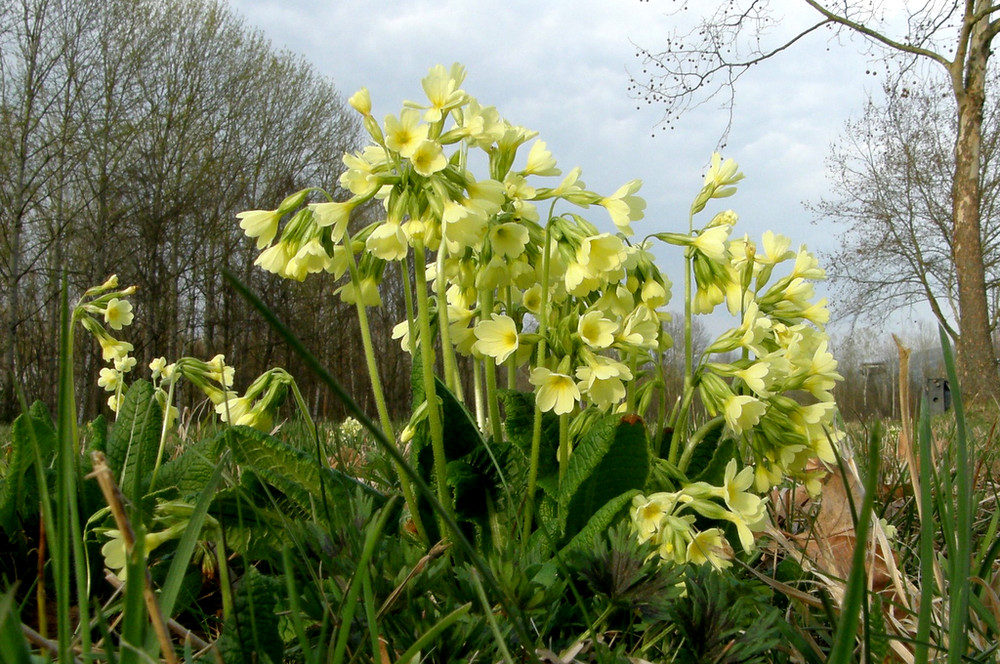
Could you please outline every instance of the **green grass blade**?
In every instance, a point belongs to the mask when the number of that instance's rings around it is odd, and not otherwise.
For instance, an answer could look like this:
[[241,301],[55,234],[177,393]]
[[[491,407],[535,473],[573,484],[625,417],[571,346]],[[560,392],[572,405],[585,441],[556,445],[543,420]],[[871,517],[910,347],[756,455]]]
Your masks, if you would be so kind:
[[89,584],[78,503],[80,475],[80,463],[73,375],[73,323],[68,300],[68,286],[64,272],[62,287],[60,349],[57,424],[58,437],[57,468],[57,515],[56,533],[59,551],[56,556],[57,600],[60,660],[70,658],[72,620],[70,613],[71,592],[70,576],[72,572],[76,585],[76,602],[79,615],[79,623],[82,627],[79,632],[83,658],[89,658],[91,647],[89,624]]
[[[865,484],[865,494],[860,511],[857,515],[855,529],[856,543],[841,612],[828,664],[847,664],[852,661],[858,618],[867,604],[867,577],[865,569],[868,536],[873,510],[878,478],[880,440],[875,435],[871,439],[870,463]],[[837,457],[845,483],[847,480],[842,460]],[[849,488],[847,493],[853,511],[854,507]],[[869,626],[865,625],[866,639]]]
[[351,626],[356,609],[358,595],[361,589],[363,570],[368,564],[373,554],[377,543],[390,517],[394,513],[392,500],[383,508],[378,520],[368,531],[362,551],[339,614],[341,618],[341,624],[338,631],[335,648],[331,661],[334,664],[339,664],[343,659]]
[[366,567],[362,569],[362,577],[361,579],[363,600],[371,643],[372,651],[372,661],[376,662],[380,660],[380,637],[376,613],[377,609],[375,603],[374,595],[369,571]]
[[[949,607],[949,645],[948,662],[960,663],[967,650],[968,637],[967,633],[972,549],[971,534],[973,491],[968,438],[961,390],[948,337],[942,328],[940,335],[946,368],[951,385],[952,403],[956,424],[956,436],[954,444],[956,470],[955,495],[955,554],[948,560],[949,590],[951,601]],[[952,537],[951,532],[945,531],[946,538]]]
[[295,577],[295,569],[292,558],[292,549],[291,545],[285,545],[282,550],[282,559],[284,571],[290,616],[294,632],[303,654],[303,658],[306,664],[316,664],[318,660],[318,653],[312,650],[306,635]]
[[419,638],[396,660],[397,664],[409,664],[412,659],[425,648],[432,644],[438,636],[455,622],[469,612],[472,605],[471,602],[461,606],[445,616]]
[[3,661],[12,664],[31,664],[30,652],[20,627],[20,620],[14,600],[14,588],[11,588],[0,597],[0,650],[3,654]]
[[509,664],[513,664],[514,660],[506,646],[504,637],[497,622],[478,575],[475,570],[471,570],[470,575],[483,608],[483,610],[505,662]]
[[928,660],[928,648],[930,643],[931,611],[936,585],[934,570],[934,541],[936,533],[932,509],[932,461],[931,452],[932,438],[930,422],[929,405],[925,394],[922,403],[917,435],[919,455],[919,469],[911,469],[911,473],[919,470],[920,502],[920,512],[923,516],[920,525],[919,555],[920,567],[920,601],[914,650],[914,660],[916,664],[925,664]]

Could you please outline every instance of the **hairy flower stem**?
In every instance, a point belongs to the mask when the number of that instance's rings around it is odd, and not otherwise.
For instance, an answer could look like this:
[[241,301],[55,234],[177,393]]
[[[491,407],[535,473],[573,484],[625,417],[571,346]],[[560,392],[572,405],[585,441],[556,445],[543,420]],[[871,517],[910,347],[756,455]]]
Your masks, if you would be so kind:
[[[506,361],[507,374],[506,383],[507,389],[512,390],[516,388],[516,372],[517,366],[516,361],[516,353],[511,355]],[[507,315],[510,316],[513,311],[513,301],[512,288],[509,284],[505,289],[505,303]]]
[[[347,249],[349,274],[356,293],[356,307],[367,367],[379,417],[381,427],[388,439],[396,441],[377,365],[366,309],[361,297],[361,281],[356,261],[354,257],[350,232],[345,229],[344,244]],[[423,541],[429,544],[429,539],[420,520],[416,497],[408,477],[397,464],[397,474],[406,503],[418,532]]]
[[[523,528],[523,536],[525,542],[531,534],[540,451],[542,420],[542,413],[536,398],[534,410],[531,446]],[[539,340],[537,346],[537,366],[544,366],[546,354],[546,341],[549,300],[548,296],[550,267],[551,218],[551,211],[546,225],[543,246],[540,302],[538,328]]]
[[[489,413],[489,422],[492,436],[495,442],[502,441],[502,430],[499,409],[499,403],[497,393],[497,387],[496,364],[493,358],[488,357],[483,360],[485,374],[486,402]],[[483,289],[480,293],[481,310],[480,315],[482,320],[490,320],[490,315],[493,311],[494,301],[494,293],[492,289]]]
[[[424,526],[417,505],[416,497],[408,477],[399,461],[394,462],[407,506],[418,535],[425,544],[430,545],[431,543]],[[409,347],[405,350],[412,355],[417,336],[413,298],[409,276],[409,264],[405,257],[400,264],[403,287],[405,309],[407,317],[407,324]]]
[[487,416],[485,412],[482,375],[477,364],[473,362],[471,370],[473,375],[473,383],[475,407],[477,425],[480,431],[485,431],[487,422]]
[[[417,238],[414,243],[415,275],[422,375],[427,405],[427,415],[430,432],[438,499],[450,517],[454,511],[447,485],[446,459],[444,445],[443,422],[437,397],[434,376],[434,351],[432,339],[426,273],[422,266],[426,266],[426,254],[422,239]],[[442,521],[441,532],[447,532],[446,524]]]
[[[444,279],[444,264],[447,251],[446,239],[442,238],[436,260],[436,271],[438,283],[437,304],[439,326],[441,337],[441,347],[443,368],[445,383],[448,388],[460,401],[464,402],[464,397],[462,393],[461,381],[459,380],[454,348],[451,342],[448,315],[447,290]],[[442,224],[443,229],[447,224]]]
[[[674,431],[672,436],[669,457],[670,463],[676,463],[679,452],[680,442],[686,437],[687,429],[688,410],[694,393],[693,376],[692,313],[692,289],[693,255],[689,248],[685,253],[684,286],[684,398],[677,419],[674,423]],[[689,216],[689,236],[693,231],[693,212]]]
[[151,475],[150,486],[155,486],[155,482],[160,465],[164,454],[167,435],[169,429],[170,419],[170,411],[173,399],[175,387],[178,377],[174,376],[170,383],[167,393],[166,401],[163,406],[163,414],[161,432],[156,458]]
[[558,475],[559,479],[559,486],[562,488],[568,466],[569,454],[570,454],[568,428],[568,414],[564,413],[559,415],[559,450],[558,455],[559,471]]

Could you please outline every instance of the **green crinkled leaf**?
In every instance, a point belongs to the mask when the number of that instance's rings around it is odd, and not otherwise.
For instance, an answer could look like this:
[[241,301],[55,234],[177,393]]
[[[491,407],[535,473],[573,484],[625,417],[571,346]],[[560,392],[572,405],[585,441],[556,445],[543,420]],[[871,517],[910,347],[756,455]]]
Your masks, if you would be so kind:
[[575,551],[592,550],[599,539],[605,535],[612,526],[626,515],[634,497],[642,493],[637,489],[632,489],[608,501],[592,515],[586,524],[570,541],[562,550],[562,555],[567,555]]
[[360,488],[380,506],[386,501],[385,496],[374,489],[336,470],[320,466],[315,458],[267,434],[249,427],[238,426],[228,429],[224,434],[226,443],[233,452],[234,460],[283,493],[307,512],[323,504],[324,488],[328,506],[343,504],[350,499],[356,489]]
[[725,423],[725,419],[720,416],[711,420],[701,427],[696,434],[701,436],[701,440],[694,449],[688,462],[686,476],[693,481],[706,473],[714,457],[722,439]]
[[647,435],[643,421],[639,417],[610,414],[597,421],[588,429],[570,457],[559,495],[559,517],[564,537],[573,537],[585,526],[593,515],[612,499],[632,489],[640,490],[644,487],[650,467]]
[[[736,455],[736,443],[732,438],[726,437],[714,445],[713,453],[707,464],[703,465],[700,472],[689,472],[692,481],[703,481],[715,486],[721,486],[724,481],[726,465]],[[692,461],[688,471],[699,468]],[[699,448],[706,444],[702,443]]]
[[[439,378],[435,377],[435,389],[441,404],[442,421],[444,433],[445,454],[448,461],[456,460],[483,446],[483,440],[475,420],[465,407]],[[414,450],[421,450],[430,444],[429,422],[425,419],[415,429],[413,444]],[[423,403],[424,392],[422,382],[414,376],[413,392],[414,400],[420,399],[415,407]]]
[[12,535],[20,528],[18,516],[23,517],[37,513],[39,496],[35,471],[31,471],[36,458],[34,446],[38,445],[38,456],[45,464],[50,461],[54,452],[56,441],[56,433],[51,416],[43,403],[36,400],[26,413],[22,413],[14,420],[11,431],[12,436],[10,461],[5,479],[0,486],[0,526],[8,535]]
[[[458,460],[450,462],[447,467],[449,484],[452,488],[457,517],[464,519],[481,519],[488,516],[487,504],[490,499],[495,503],[499,500],[502,481],[497,468],[484,446],[480,447]],[[505,450],[497,449],[498,461],[502,466]]]
[[[502,390],[497,393],[504,410],[504,426],[509,440],[523,450],[526,455],[530,455],[532,441],[535,404],[533,392],[521,392],[513,390]],[[540,485],[543,478],[558,476],[558,463],[557,456],[559,436],[558,416],[546,411],[542,417],[538,478]]]
[[106,455],[108,463],[123,493],[135,501],[145,492],[141,484],[148,473],[152,471],[158,451],[162,425],[162,411],[151,384],[143,379],[132,384],[126,393],[116,421],[108,438]]
[[152,490],[157,490],[173,487],[178,490],[178,495],[182,498],[199,494],[211,477],[218,462],[222,445],[224,433],[213,438],[201,440],[186,448],[180,456],[161,465]]
[[217,646],[225,664],[281,664],[284,653],[284,646],[279,630],[279,618],[276,609],[283,585],[279,579],[262,575],[251,565],[243,577],[235,584],[234,615],[229,617],[217,642]]
[[107,448],[108,426],[106,419],[103,414],[99,415],[87,425],[87,448],[89,452],[97,451],[106,452]]

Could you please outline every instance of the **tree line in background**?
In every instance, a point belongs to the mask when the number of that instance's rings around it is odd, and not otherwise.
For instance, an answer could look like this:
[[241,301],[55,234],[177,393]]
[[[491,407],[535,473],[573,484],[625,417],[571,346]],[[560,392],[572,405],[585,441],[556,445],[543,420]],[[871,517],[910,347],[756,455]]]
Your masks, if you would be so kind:
[[[155,357],[210,356],[222,352],[237,369],[238,390],[273,365],[292,370],[318,417],[339,417],[341,410],[315,383],[261,318],[223,284],[222,269],[229,269],[256,290],[366,407],[370,396],[353,307],[340,302],[330,278],[288,283],[252,266],[257,252],[236,224],[237,211],[274,206],[286,195],[308,186],[332,188],[342,168],[341,155],[361,144],[360,128],[333,85],[301,58],[275,49],[218,0],[9,0],[0,4],[0,421],[8,421],[20,411],[17,392],[55,404],[61,279],[66,276],[71,298],[116,272],[122,285],[137,284],[135,322],[126,332],[141,368]],[[872,101],[832,150],[830,162],[834,198],[818,203],[817,212],[845,224],[844,247],[834,258],[831,272],[845,285],[846,314],[861,314],[927,300],[949,333],[958,336],[949,322],[959,318],[951,204],[957,119],[941,83],[886,88],[885,103]],[[856,340],[838,344],[845,384],[837,391],[845,416],[893,415],[894,349]],[[409,409],[409,363],[391,336],[391,327],[405,317],[400,274],[387,274],[386,306],[369,311],[391,411],[401,418]],[[982,144],[982,239],[992,331],[997,324],[998,247],[996,153],[1000,131],[991,105],[987,107]],[[102,363],[96,343],[81,331],[77,336],[78,390],[84,419],[106,411],[97,380]],[[683,374],[680,360],[666,353],[667,388]],[[702,327],[695,343],[710,341]]]
[[[353,382],[354,358],[362,356],[351,307],[342,304],[324,279],[291,285],[254,267],[255,249],[237,226],[236,212],[275,205],[287,194],[308,186],[333,187],[343,166],[340,157],[359,143],[358,123],[332,83],[297,56],[275,50],[259,31],[250,28],[222,2],[210,0],[17,0],[0,3],[0,419],[7,422],[20,411],[18,392],[55,404],[61,279],[66,276],[71,299],[116,272],[122,285],[136,284],[134,325],[126,330],[141,372],[154,357],[211,356],[222,352],[237,369],[237,388],[275,364],[294,370],[296,363],[265,323],[223,283],[222,270],[227,268],[251,285],[330,367]],[[102,364],[98,345],[81,330],[75,335],[82,417],[107,411],[96,380]],[[328,406],[303,373],[296,372],[317,407]],[[362,371],[353,390],[360,398],[369,391]],[[377,343],[395,343],[385,333]],[[403,401],[408,381],[403,371]]]

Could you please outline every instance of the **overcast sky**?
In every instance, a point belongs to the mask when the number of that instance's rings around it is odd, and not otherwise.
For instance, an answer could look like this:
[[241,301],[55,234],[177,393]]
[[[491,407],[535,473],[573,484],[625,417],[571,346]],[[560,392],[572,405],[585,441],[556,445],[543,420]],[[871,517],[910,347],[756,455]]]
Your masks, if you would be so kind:
[[[230,0],[232,6],[250,25],[262,29],[274,46],[303,54],[323,75],[330,76],[345,98],[364,85],[371,91],[375,117],[398,112],[404,99],[424,100],[419,81],[434,64],[464,63],[468,73],[463,89],[513,122],[539,131],[564,172],[579,165],[589,189],[609,194],[631,178],[642,178],[647,218],[633,225],[638,237],[654,232],[686,230],[686,212],[729,116],[712,101],[683,117],[673,130],[656,129],[663,110],[628,95],[629,74],[642,73],[633,43],[656,50],[679,21],[692,21],[692,14],[667,15],[678,3],[666,0],[379,0]],[[725,202],[741,215],[735,232],[757,238],[768,228],[791,236],[794,247],[803,242],[815,251],[834,248],[834,229],[813,222],[802,202],[816,200],[828,190],[823,161],[847,119],[860,113],[867,93],[880,89],[880,80],[865,73],[868,66],[856,43],[839,46],[818,35],[745,75],[738,86],[734,123],[723,156],[735,158],[746,176],[737,196]],[[812,11],[791,0],[775,3],[787,13],[781,27],[788,29],[813,20]],[[667,272],[676,284],[682,276],[668,265]],[[593,220],[607,223],[596,209]]]

